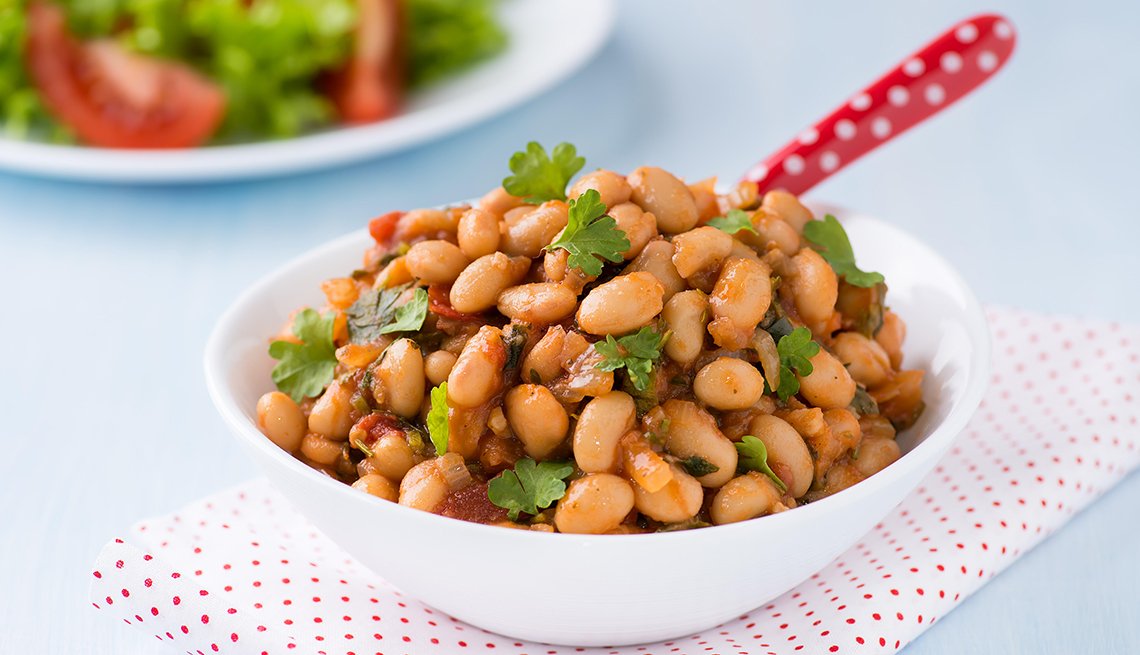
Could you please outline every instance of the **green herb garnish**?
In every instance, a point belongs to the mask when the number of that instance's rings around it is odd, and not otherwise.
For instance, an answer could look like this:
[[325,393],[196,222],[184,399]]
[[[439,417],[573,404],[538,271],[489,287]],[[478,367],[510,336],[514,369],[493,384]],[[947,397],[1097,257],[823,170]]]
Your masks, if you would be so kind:
[[816,220],[810,221],[804,226],[803,235],[832,267],[836,274],[841,275],[848,284],[860,287],[871,287],[885,281],[881,273],[861,271],[856,265],[852,247],[844,229],[834,216],[828,214],[822,221]]
[[705,459],[699,456],[692,456],[679,461],[679,464],[691,475],[695,477],[701,477],[719,471],[719,467]]
[[565,200],[567,183],[585,164],[584,158],[577,156],[576,149],[572,144],[560,143],[553,149],[553,157],[549,156],[540,144],[532,141],[528,143],[525,151],[515,152],[510,159],[509,167],[513,174],[503,179],[503,187],[511,195],[524,198],[526,203],[539,204],[548,200]]
[[708,226],[714,227],[729,234],[734,234],[742,230],[746,230],[755,234],[756,231],[752,224],[750,215],[745,211],[738,209],[732,209],[724,216],[711,219],[707,222]]
[[301,343],[281,340],[272,342],[269,347],[269,355],[279,361],[272,371],[271,377],[278,389],[288,394],[295,401],[299,402],[305,398],[318,396],[332,381],[335,367],[337,363],[333,335],[335,314],[330,312],[323,316],[313,309],[305,309],[295,316],[292,327],[293,333]]
[[373,289],[363,292],[355,303],[346,310],[347,326],[351,343],[361,344],[370,343],[387,333],[407,331],[412,332],[420,330],[426,316],[429,302],[427,292],[422,289],[417,288],[412,298],[401,305],[396,305],[410,285],[403,285],[387,289]]
[[505,470],[488,483],[488,497],[493,504],[508,510],[508,517],[512,520],[517,520],[520,512],[533,515],[557,502],[566,492],[565,478],[573,473],[573,468],[570,464],[562,462],[546,462],[536,463],[533,459],[525,458],[517,461],[513,470]]
[[813,366],[809,360],[819,352],[820,348],[819,344],[813,341],[810,330],[805,327],[797,327],[789,334],[780,338],[777,344],[777,350],[780,361],[780,378],[778,388],[776,392],[780,399],[785,401],[799,391],[800,384],[796,374],[807,376],[813,372]]
[[752,435],[745,435],[735,446],[739,454],[738,469],[757,471],[766,475],[777,485],[781,492],[787,492],[786,484],[770,469],[767,460],[767,452],[764,442]]
[[663,335],[647,326],[642,328],[636,333],[616,339],[611,335],[607,335],[605,341],[596,342],[593,348],[603,356],[603,360],[596,364],[596,368],[605,371],[615,371],[624,367],[630,380],[638,391],[645,391],[650,386],[653,363],[660,358],[664,340]]
[[605,214],[607,210],[596,190],[591,189],[569,202],[568,224],[558,239],[545,248],[549,250],[562,249],[570,253],[567,262],[570,267],[577,268],[587,275],[596,276],[601,273],[603,265],[601,259],[616,263],[623,261],[623,254],[631,245],[625,233],[617,227],[616,220]]
[[435,447],[437,456],[441,456],[446,453],[449,445],[449,430],[447,394],[447,382],[443,381],[439,386],[433,388],[430,392],[430,402],[431,406],[426,418],[426,423],[430,439]]

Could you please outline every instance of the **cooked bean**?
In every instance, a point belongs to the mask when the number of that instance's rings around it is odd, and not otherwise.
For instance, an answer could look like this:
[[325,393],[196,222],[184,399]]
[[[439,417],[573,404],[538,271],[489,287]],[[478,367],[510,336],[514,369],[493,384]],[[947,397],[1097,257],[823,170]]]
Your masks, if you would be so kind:
[[798,233],[802,233],[804,225],[814,218],[811,213],[793,194],[780,190],[765,192],[761,207],[774,213],[786,222]]
[[688,185],[689,190],[693,194],[698,211],[699,222],[704,222],[720,215],[721,214],[718,203],[718,198],[716,192],[716,178],[713,177]]
[[257,402],[257,422],[260,429],[269,439],[285,451],[292,453],[299,448],[307,428],[306,418],[298,405],[287,395],[279,391],[265,393]]
[[792,479],[783,481],[788,485],[788,492],[794,499],[803,496],[809,489],[813,480],[813,462],[808,448],[800,434],[787,422],[777,417],[769,415],[760,415],[753,418],[749,425],[749,432],[765,444],[768,463],[774,470],[784,468]]
[[449,375],[447,392],[449,402],[459,407],[472,408],[477,407],[488,401],[502,386],[502,367],[506,359],[506,355],[501,332],[498,328],[491,326],[483,326],[465,345]]
[[437,386],[447,379],[457,360],[457,356],[445,350],[438,350],[428,355],[424,360],[424,374],[433,386]]
[[399,491],[397,486],[384,476],[377,474],[368,474],[361,477],[351,485],[352,487],[374,496],[393,502],[397,502],[399,498]]
[[551,243],[562,229],[566,227],[568,219],[567,204],[561,201],[548,201],[513,220],[509,212],[505,223],[499,248],[506,254],[513,256],[537,257],[547,245]]
[[544,459],[565,440],[569,426],[567,413],[548,388],[535,384],[521,384],[509,390],[504,399],[505,414],[512,430],[522,443],[528,455],[537,460]]
[[369,450],[372,454],[367,460],[371,466],[373,471],[391,480],[400,481],[412,467],[415,463],[415,456],[405,437],[397,434],[386,434],[369,446]]
[[677,466],[672,465],[673,477],[661,490],[650,493],[638,485],[632,485],[635,496],[635,506],[639,512],[652,519],[666,523],[674,523],[684,521],[693,517],[700,511],[704,498],[703,488],[696,479]]
[[755,233],[746,230],[737,232],[735,236],[739,239],[762,251],[774,248],[788,256],[794,256],[800,249],[800,235],[793,227],[770,210],[761,209],[752,214],[752,223]]
[[688,284],[680,275],[671,261],[675,251],[673,245],[668,241],[657,239],[649,242],[624,270],[625,274],[642,271],[651,273],[660,282],[664,291],[663,300],[667,300],[677,293],[686,289]]
[[674,361],[686,367],[691,364],[701,352],[705,339],[705,331],[708,318],[708,302],[705,294],[697,290],[688,290],[675,295],[666,302],[662,311],[662,315],[671,334],[664,347],[666,354]]
[[748,181],[740,181],[726,194],[720,197],[718,202],[719,208],[723,213],[736,209],[754,208],[758,203],[759,199],[759,192],[756,184]]
[[804,248],[791,259],[793,273],[788,281],[791,287],[797,312],[806,323],[811,324],[827,321],[834,313],[838,292],[838,279],[833,269],[819,254],[810,248]]
[[854,397],[856,386],[855,382],[841,362],[825,350],[821,349],[810,361],[813,367],[813,372],[806,376],[796,374],[800,382],[800,393],[814,406],[824,408],[843,408],[848,406]]
[[738,460],[738,454],[734,444],[721,433],[714,418],[692,402],[674,399],[667,402],[661,407],[670,422],[664,436],[666,450],[677,457],[684,458],[695,456],[701,457],[719,469],[697,479],[703,486],[713,488],[719,487],[729,480],[735,472]]
[[615,220],[617,228],[622,231],[630,242],[630,248],[623,252],[624,259],[630,260],[637,256],[648,243],[658,235],[655,215],[649,212],[645,212],[635,204],[627,202],[610,208],[607,213]]
[[334,380],[315,403],[308,417],[308,429],[330,439],[341,441],[346,439],[354,422],[351,398],[355,390],[353,385],[343,384],[338,380]]
[[683,182],[668,172],[656,167],[640,167],[632,172],[627,179],[632,189],[631,200],[646,211],[653,213],[656,218],[658,226],[663,232],[676,234],[691,229],[696,225],[698,214],[696,203],[692,193]]
[[833,338],[832,349],[840,361],[847,369],[853,379],[867,387],[877,386],[886,380],[891,372],[890,358],[881,345],[856,332],[843,332]]
[[717,491],[710,506],[710,517],[713,523],[719,525],[746,520],[786,509],[780,502],[780,491],[766,475],[751,471],[746,474],[732,479]]
[[498,248],[500,240],[500,227],[499,220],[493,213],[480,209],[469,209],[460,219],[457,229],[457,239],[460,249],[466,257],[472,260],[495,252]]
[[573,313],[577,305],[577,295],[565,286],[555,283],[532,283],[512,287],[505,290],[499,296],[497,305],[500,313],[512,319],[534,325],[550,324],[558,321]]
[[579,326],[585,331],[595,335],[622,334],[633,331],[649,323],[662,309],[663,287],[652,274],[645,272],[636,272],[617,277],[592,289],[582,301],[577,316]]
[[720,357],[699,370],[693,381],[693,393],[704,403],[719,410],[730,410],[745,409],[753,406],[763,394],[764,386],[764,378],[756,368],[743,360],[726,357]]
[[675,251],[672,260],[677,272],[686,279],[701,270],[717,266],[728,256],[732,249],[733,238],[725,232],[714,227],[702,226],[674,236],[672,241]]
[[611,208],[629,201],[632,191],[630,185],[624,177],[612,171],[606,170],[596,170],[583,175],[571,186],[568,194],[569,198],[577,198],[591,188],[598,192],[602,203]]
[[509,258],[499,251],[476,259],[461,272],[450,290],[449,297],[452,307],[457,311],[472,314],[482,312],[495,306],[499,295],[505,289],[518,283],[524,278],[529,268],[530,260],[524,257]]
[[509,194],[504,188],[500,186],[492,190],[483,196],[478,203],[478,207],[487,212],[500,219],[504,216],[506,212],[524,204],[523,199]]
[[521,370],[523,379],[533,383],[542,383],[551,381],[562,373],[561,355],[564,343],[566,332],[561,326],[552,326],[535,345],[524,359]]
[[888,354],[892,368],[899,370],[903,360],[902,345],[905,339],[906,331],[906,325],[897,314],[889,310],[884,313],[882,326],[875,335],[875,340],[884,350]]
[[570,483],[566,493],[557,505],[554,520],[559,531],[564,533],[601,534],[616,529],[633,508],[635,499],[632,487],[626,480],[608,473],[592,473]]
[[459,247],[447,241],[437,240],[431,240],[414,243],[405,256],[406,264],[412,275],[429,284],[437,283],[446,284],[452,283],[470,262],[467,256],[461,251]]
[[399,238],[406,241],[418,237],[425,236],[437,238],[445,234],[455,234],[458,222],[458,216],[449,211],[437,209],[416,209],[405,213],[398,222],[397,233]]
[[636,417],[636,409],[633,399],[626,393],[619,391],[614,391],[592,399],[581,411],[573,435],[573,448],[574,458],[579,468],[587,472],[617,472],[621,467],[618,444],[622,436],[634,428]]
[[767,311],[771,301],[771,272],[767,264],[761,261],[746,259],[731,259],[724,264],[709,302],[713,320],[707,328],[717,345],[732,350],[744,348],[750,343],[753,332]]
[[413,418],[417,416],[424,398],[424,361],[418,345],[412,339],[404,338],[394,342],[385,352],[376,368],[376,377],[380,382],[383,397],[376,399],[393,413],[406,418]]
[[894,439],[875,438],[871,439],[865,439],[861,442],[857,451],[857,457],[853,458],[853,465],[865,476],[870,476],[880,471],[899,459],[901,452],[897,443]]
[[440,459],[430,459],[416,465],[409,470],[400,483],[398,502],[402,505],[425,511],[433,511],[447,496],[451,489],[446,476],[437,463]]
[[305,435],[301,441],[300,452],[303,456],[316,463],[327,466],[331,465],[339,459],[343,451],[342,443],[327,438],[317,433],[312,432]]

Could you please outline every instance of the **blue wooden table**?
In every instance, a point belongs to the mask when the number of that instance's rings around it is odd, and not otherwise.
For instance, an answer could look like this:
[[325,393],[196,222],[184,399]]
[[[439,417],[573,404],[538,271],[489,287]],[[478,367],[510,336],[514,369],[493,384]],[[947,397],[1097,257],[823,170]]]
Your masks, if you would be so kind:
[[[376,213],[470,197],[497,183],[509,154],[528,140],[575,142],[592,165],[624,169],[652,162],[694,179],[717,173],[729,180],[947,25],[975,11],[1006,12],[1020,30],[1020,51],[992,86],[817,189],[812,195],[890,219],[938,247],[962,270],[983,300],[1045,311],[1140,321],[1136,260],[1140,229],[1133,198],[1140,169],[1140,40],[1140,4],[1102,0],[1077,4],[1016,0],[973,3],[735,1],[689,3],[642,0],[623,2],[616,36],[595,61],[560,88],[500,118],[417,150],[356,166],[296,177],[230,185],[140,188],[73,184],[0,174],[0,335],[3,456],[0,460],[0,653],[160,653],[160,644],[96,614],[86,603],[87,568],[100,546],[140,517],[163,512],[255,474],[208,403],[199,360],[214,319],[251,281],[294,255],[360,225]],[[1139,476],[1134,475],[1037,549],[1029,553],[906,650],[909,655],[976,653],[1140,653]]]

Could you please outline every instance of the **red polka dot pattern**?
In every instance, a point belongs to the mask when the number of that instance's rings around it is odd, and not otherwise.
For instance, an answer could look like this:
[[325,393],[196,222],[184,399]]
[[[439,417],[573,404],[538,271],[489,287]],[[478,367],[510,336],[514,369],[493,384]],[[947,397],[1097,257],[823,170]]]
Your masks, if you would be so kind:
[[105,546],[92,571],[90,600],[95,608],[186,653],[439,654],[492,651],[504,655],[562,655],[586,652],[596,655],[890,653],[901,648],[1140,463],[1140,328],[1082,320],[1057,320],[1004,309],[991,309],[988,314],[994,338],[994,363],[990,388],[975,417],[945,459],[895,511],[860,542],[806,582],[771,603],[705,633],[670,642],[617,649],[581,649],[522,643],[469,626],[407,598],[355,562],[306,524],[268,484],[260,480],[195,503],[175,514],[146,521],[132,528],[129,544],[119,539]]

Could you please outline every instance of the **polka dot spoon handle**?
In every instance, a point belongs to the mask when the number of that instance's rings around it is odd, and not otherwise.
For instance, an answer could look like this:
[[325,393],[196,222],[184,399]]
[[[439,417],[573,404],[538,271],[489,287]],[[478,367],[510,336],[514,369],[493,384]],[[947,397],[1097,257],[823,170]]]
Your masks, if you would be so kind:
[[771,156],[748,171],[743,179],[757,183],[760,191],[783,189],[799,195],[860,157],[952,104],[993,76],[1011,56],[1016,40],[1014,31],[1008,20],[996,14],[983,14],[962,21],[921,49]]

